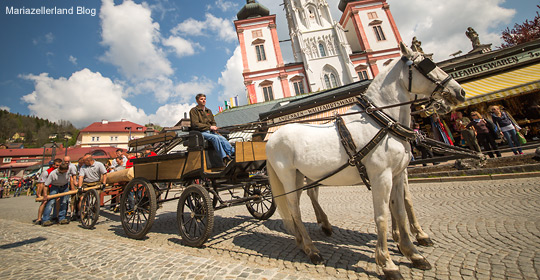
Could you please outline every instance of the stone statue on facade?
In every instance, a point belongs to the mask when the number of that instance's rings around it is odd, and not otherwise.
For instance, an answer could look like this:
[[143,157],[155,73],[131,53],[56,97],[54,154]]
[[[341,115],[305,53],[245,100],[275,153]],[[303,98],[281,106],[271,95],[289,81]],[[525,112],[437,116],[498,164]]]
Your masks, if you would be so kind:
[[411,49],[416,52],[423,53],[424,53],[422,48],[421,47],[421,41],[417,40],[416,36],[415,38],[414,36],[411,43]]
[[468,27],[466,32],[465,33],[472,43],[473,50],[474,49],[480,47],[481,45],[479,37],[477,33],[472,27]]

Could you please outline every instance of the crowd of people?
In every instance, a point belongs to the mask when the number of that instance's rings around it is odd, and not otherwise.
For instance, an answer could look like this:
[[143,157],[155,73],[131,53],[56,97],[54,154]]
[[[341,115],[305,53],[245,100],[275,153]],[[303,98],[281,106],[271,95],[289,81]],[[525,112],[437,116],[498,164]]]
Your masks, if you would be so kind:
[[[459,142],[463,142],[470,150],[477,152],[482,152],[482,148],[490,158],[501,157],[502,155],[496,141],[500,139],[508,144],[514,155],[522,155],[523,153],[521,146],[522,141],[520,133],[521,128],[516,122],[510,114],[497,105],[493,105],[488,107],[489,118],[476,111],[470,112],[470,117],[464,116],[462,112],[454,112],[451,118],[454,130],[457,134],[456,137]],[[424,159],[433,157],[433,153],[424,147],[413,142],[413,147],[417,149]],[[412,128],[419,133],[426,135],[420,129],[419,125],[415,123]]]
[[[98,185],[105,186],[107,183],[107,174],[132,167],[131,159],[143,156],[154,156],[156,155],[151,148],[146,148],[144,154],[136,153],[125,155],[123,149],[117,149],[115,158],[105,164],[95,160],[91,154],[86,154],[78,160],[78,165],[72,164],[69,156],[51,161],[47,170],[43,172],[37,180],[36,189],[36,197],[44,199],[38,209],[38,216],[33,223],[45,226],[53,225],[56,222],[62,225],[80,219],[80,214],[81,200],[84,188]],[[78,191],[70,195],[65,195],[51,199],[49,196],[65,193],[69,191]],[[112,200],[111,204],[117,204],[117,200]]]
[[31,176],[21,179],[4,179],[0,180],[0,198],[9,198],[12,194],[14,198],[15,197],[20,196],[25,190],[27,196],[31,195],[35,195],[35,186],[37,179],[37,175],[33,175],[35,176]]

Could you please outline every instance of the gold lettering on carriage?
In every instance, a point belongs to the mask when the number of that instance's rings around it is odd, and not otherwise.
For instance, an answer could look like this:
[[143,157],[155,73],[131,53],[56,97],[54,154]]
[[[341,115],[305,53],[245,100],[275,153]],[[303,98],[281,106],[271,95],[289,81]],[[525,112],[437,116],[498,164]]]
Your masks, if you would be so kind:
[[353,97],[348,98],[333,102],[301,111],[291,114],[279,117],[272,120],[272,123],[276,123],[290,120],[292,119],[296,119],[315,114],[327,111],[341,107],[352,104],[356,102],[356,98]]
[[525,51],[516,55],[503,58],[481,64],[475,65],[474,66],[452,72],[450,71],[447,72],[455,79],[464,78],[478,74],[487,72],[493,70],[499,69],[506,66],[526,62],[530,60],[540,58],[540,49],[533,49],[535,50]]

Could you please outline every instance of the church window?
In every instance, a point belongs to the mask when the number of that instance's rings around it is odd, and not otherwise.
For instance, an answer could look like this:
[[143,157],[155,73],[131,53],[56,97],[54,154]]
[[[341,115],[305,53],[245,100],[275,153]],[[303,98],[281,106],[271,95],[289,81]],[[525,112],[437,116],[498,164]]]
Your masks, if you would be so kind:
[[296,96],[297,95],[304,94],[304,88],[303,83],[301,80],[293,83]]
[[260,29],[256,30],[253,30],[252,33],[252,37],[255,38],[261,37],[263,36],[262,34],[262,30]]
[[331,88],[330,79],[328,74],[325,74],[324,77],[325,84],[327,89],[330,89]]
[[357,72],[360,79],[360,81],[367,80],[368,78],[367,71],[363,70],[364,71],[359,71]]
[[377,38],[378,41],[382,41],[386,40],[384,33],[380,25],[376,25],[378,26],[373,26],[373,29]]
[[377,19],[378,17],[376,12],[368,12],[368,19]]
[[326,52],[323,44],[321,42],[319,45],[320,56],[323,57],[327,56],[326,55]]
[[332,87],[336,87],[338,86],[336,78],[334,74],[332,73],[331,72],[330,77],[332,85]]
[[272,86],[265,86],[267,87],[263,87],[264,99],[265,101],[269,101],[274,100],[274,98],[272,90]]
[[260,44],[262,45],[257,45],[255,46],[256,50],[257,58],[258,61],[262,61],[266,60],[265,49],[264,50],[264,45]]

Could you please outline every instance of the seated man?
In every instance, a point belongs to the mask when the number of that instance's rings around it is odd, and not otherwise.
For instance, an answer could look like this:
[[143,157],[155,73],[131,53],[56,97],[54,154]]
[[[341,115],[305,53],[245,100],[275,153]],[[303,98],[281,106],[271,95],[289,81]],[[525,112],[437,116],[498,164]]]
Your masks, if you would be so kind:
[[206,96],[203,94],[197,94],[196,98],[197,106],[190,110],[191,128],[197,131],[200,131],[205,139],[211,142],[216,150],[220,155],[226,165],[231,161],[234,153],[234,149],[225,137],[221,136],[217,131],[218,129],[213,115],[210,109],[206,108]]

